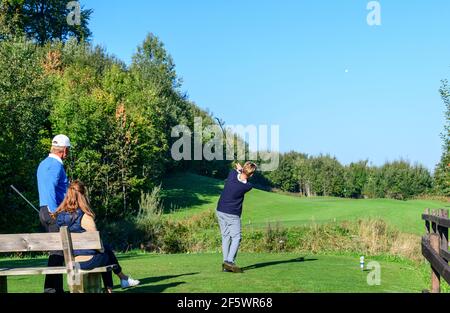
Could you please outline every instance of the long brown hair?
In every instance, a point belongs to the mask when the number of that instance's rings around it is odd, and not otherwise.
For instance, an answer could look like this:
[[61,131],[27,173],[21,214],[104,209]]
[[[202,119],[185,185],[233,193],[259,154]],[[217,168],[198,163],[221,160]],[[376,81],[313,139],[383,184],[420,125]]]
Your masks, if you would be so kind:
[[89,200],[86,194],[86,189],[84,185],[81,181],[75,180],[77,181],[72,182],[69,187],[65,198],[61,204],[56,211],[55,216],[63,212],[72,213],[76,212],[79,207],[82,211],[86,214],[95,219],[95,213],[91,210]]

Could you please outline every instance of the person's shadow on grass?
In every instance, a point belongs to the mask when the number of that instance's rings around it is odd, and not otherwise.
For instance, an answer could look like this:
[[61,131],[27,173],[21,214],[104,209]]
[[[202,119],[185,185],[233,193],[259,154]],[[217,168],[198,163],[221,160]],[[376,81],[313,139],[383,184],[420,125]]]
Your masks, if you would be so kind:
[[169,288],[173,288],[186,283],[187,282],[175,282],[171,283],[158,285],[153,285],[141,286],[141,285],[121,291],[119,292],[126,293],[161,293],[165,291],[165,290]]
[[[188,273],[176,275],[170,275],[154,277],[150,277],[141,279],[139,279],[140,285],[133,288],[128,289],[122,292],[137,293],[158,293],[162,292],[166,289],[178,286],[186,282],[175,282],[166,284],[158,285],[149,285],[158,282],[165,280],[186,276],[196,275],[200,273],[196,273]],[[116,289],[120,289],[120,284],[113,287]]]
[[277,265],[281,264],[294,263],[304,262],[311,261],[316,261],[319,259],[310,258],[312,259],[305,259],[304,257],[301,257],[297,258],[288,260],[278,261],[267,262],[259,263],[244,267],[242,267],[242,270],[246,271],[254,269],[262,268],[264,267]]

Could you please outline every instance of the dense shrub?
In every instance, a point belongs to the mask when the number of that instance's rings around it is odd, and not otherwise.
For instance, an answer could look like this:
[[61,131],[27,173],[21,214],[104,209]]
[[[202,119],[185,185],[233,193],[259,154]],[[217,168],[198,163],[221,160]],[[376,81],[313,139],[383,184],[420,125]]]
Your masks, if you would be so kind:
[[120,251],[127,251],[140,248],[140,244],[142,240],[141,233],[136,226],[135,220],[131,218],[128,218],[115,221],[99,221],[97,227],[100,231],[102,240],[112,246],[115,250]]
[[189,244],[189,231],[187,226],[183,222],[166,220],[163,225],[164,225],[164,230],[161,238],[156,239],[159,246],[159,250],[164,253],[184,253],[189,251],[188,242]]
[[161,188],[162,187],[158,186],[153,188],[152,192],[150,194],[142,193],[141,195],[141,199],[139,203],[140,209],[138,215],[136,219],[136,226],[137,228],[143,236],[142,238],[144,242],[152,242],[156,240],[162,233],[163,229],[163,220],[162,218],[163,208],[160,195]]
[[266,228],[262,239],[263,243],[264,250],[268,252],[281,252],[285,250],[285,246],[287,241],[288,230],[284,228],[277,222],[274,227],[270,222]]

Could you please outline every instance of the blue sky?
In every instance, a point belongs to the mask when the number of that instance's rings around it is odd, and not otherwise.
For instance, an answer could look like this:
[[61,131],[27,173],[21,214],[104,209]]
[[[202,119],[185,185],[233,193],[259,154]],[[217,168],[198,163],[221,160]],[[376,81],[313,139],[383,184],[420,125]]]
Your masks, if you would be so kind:
[[280,125],[280,147],[283,152],[294,150],[310,154],[331,153],[345,164],[362,159],[369,159],[373,164],[380,165],[386,161],[401,158],[419,162],[432,169],[440,159],[442,142],[440,135],[444,126],[444,107],[438,92],[441,79],[450,78],[450,0],[380,0],[382,26],[369,26],[366,21],[368,0],[294,0],[290,1],[240,0],[133,0],[129,1],[107,0],[83,0],[81,5],[94,9],[90,24],[94,43],[104,46],[108,52],[129,63],[136,48],[144,39],[147,33],[152,32],[162,40],[177,65],[177,73],[184,79],[182,88],[197,105],[208,109],[229,124]]

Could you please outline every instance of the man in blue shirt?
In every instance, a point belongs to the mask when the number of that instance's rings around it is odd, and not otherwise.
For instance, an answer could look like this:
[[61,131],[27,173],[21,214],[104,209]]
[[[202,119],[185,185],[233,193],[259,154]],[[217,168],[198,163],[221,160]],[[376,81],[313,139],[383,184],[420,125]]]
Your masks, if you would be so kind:
[[[37,171],[37,176],[39,196],[40,206],[40,220],[42,224],[47,232],[58,232],[59,229],[53,216],[57,209],[64,199],[69,183],[63,164],[63,160],[67,158],[69,154],[71,145],[68,137],[64,135],[59,135],[53,138],[51,152],[48,157],[41,162]],[[44,293],[63,293],[63,275],[46,275]],[[64,258],[61,252],[51,253],[48,262],[48,266],[64,266]]]
[[251,162],[246,162],[243,168],[238,162],[235,170],[231,171],[227,179],[217,207],[217,215],[222,237],[222,244],[223,258],[222,271],[240,273],[243,271],[235,264],[235,260],[241,241],[241,222],[242,208],[245,194],[254,188],[248,181],[253,175],[257,168],[255,164]]

